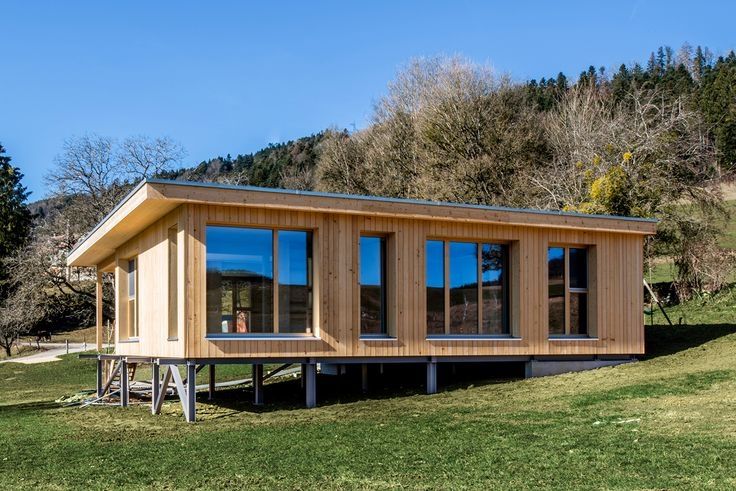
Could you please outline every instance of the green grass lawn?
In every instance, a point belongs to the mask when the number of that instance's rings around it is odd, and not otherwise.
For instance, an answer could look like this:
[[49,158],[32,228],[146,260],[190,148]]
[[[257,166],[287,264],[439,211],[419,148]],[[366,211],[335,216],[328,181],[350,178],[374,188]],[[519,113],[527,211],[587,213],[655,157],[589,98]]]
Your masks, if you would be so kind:
[[[695,301],[683,306],[689,325],[664,328],[660,315],[655,316],[656,326],[647,328],[647,358],[635,364],[540,379],[466,378],[434,395],[423,395],[421,369],[399,381],[374,378],[370,394],[361,396],[358,381],[320,377],[318,389],[319,408],[304,410],[298,380],[266,385],[266,406],[256,408],[248,402],[253,395],[242,390],[218,391],[218,404],[209,404],[201,393],[197,424],[185,424],[178,401],[167,401],[162,415],[152,417],[147,406],[66,408],[53,400],[94,386],[94,363],[68,355],[60,362],[38,365],[0,364],[0,487],[12,489],[97,488],[226,488],[351,489],[377,488],[570,489],[723,489],[736,487],[736,297],[727,291],[704,306]],[[224,379],[248,374],[247,366],[232,366],[217,373]]]

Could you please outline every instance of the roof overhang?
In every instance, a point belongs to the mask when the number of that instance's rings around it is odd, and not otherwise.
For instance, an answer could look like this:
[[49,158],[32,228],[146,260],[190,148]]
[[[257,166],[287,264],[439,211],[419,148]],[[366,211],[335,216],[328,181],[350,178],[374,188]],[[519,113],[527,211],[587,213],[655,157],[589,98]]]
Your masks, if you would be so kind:
[[446,220],[467,223],[481,223],[647,235],[656,233],[656,220],[648,219],[511,208],[414,200],[275,189],[243,186],[150,179],[141,182],[86,236],[79,241],[66,260],[69,266],[96,266],[103,263],[124,243],[181,204],[189,203],[226,205],[313,212],[321,212],[434,220]]

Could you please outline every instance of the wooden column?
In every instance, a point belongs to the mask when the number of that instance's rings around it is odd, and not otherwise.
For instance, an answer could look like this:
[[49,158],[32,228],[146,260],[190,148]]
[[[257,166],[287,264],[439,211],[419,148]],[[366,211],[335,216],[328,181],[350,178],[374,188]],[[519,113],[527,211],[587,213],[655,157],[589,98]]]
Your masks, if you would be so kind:
[[98,268],[96,282],[96,348],[98,352],[102,352],[103,346],[103,279],[103,274]]

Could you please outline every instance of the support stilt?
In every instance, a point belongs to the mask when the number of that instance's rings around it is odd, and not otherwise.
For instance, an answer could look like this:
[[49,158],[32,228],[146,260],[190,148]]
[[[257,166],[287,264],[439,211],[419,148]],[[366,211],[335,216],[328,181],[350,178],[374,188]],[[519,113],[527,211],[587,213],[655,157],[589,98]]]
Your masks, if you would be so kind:
[[126,360],[121,360],[119,376],[120,378],[120,403],[122,407],[127,407],[129,404],[129,383],[128,364]]
[[302,365],[305,372],[305,381],[306,403],[306,408],[314,408],[316,405],[316,363],[308,363]]
[[434,360],[427,363],[427,380],[426,384],[427,394],[433,394],[437,392],[437,364]]
[[187,385],[186,396],[188,409],[186,414],[188,422],[194,422],[196,418],[196,364],[187,364]]
[[261,405],[264,403],[263,390],[263,364],[254,364],[252,367],[252,376],[254,391],[254,405]]
[[98,357],[96,367],[97,370],[96,375],[97,375],[96,380],[96,391],[97,397],[102,397],[103,393],[102,391],[103,389],[103,361]]
[[305,364],[301,364],[301,374],[300,381],[302,390],[303,389],[305,388],[306,370],[306,366]]
[[153,414],[160,414],[162,406],[168,390],[168,387],[172,377],[172,366],[168,365],[164,365],[165,369],[163,380],[158,391],[158,396],[155,400],[152,410]]
[[363,393],[367,393],[368,391],[368,364],[363,363],[361,367],[361,378],[362,383],[361,387]]
[[215,364],[209,364],[209,381],[208,396],[208,400],[213,400],[215,391]]
[[151,410],[152,414],[156,414],[156,404],[160,397],[161,388],[160,371],[160,365],[154,362],[152,365],[152,391]]

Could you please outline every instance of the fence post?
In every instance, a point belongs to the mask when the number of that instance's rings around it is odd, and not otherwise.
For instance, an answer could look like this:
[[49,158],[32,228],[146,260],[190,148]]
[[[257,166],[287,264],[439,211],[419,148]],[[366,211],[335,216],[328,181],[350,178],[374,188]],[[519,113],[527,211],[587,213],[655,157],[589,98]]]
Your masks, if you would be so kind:
[[66,341],[65,339],[66,350],[66,354],[69,354],[69,343],[68,338]]

